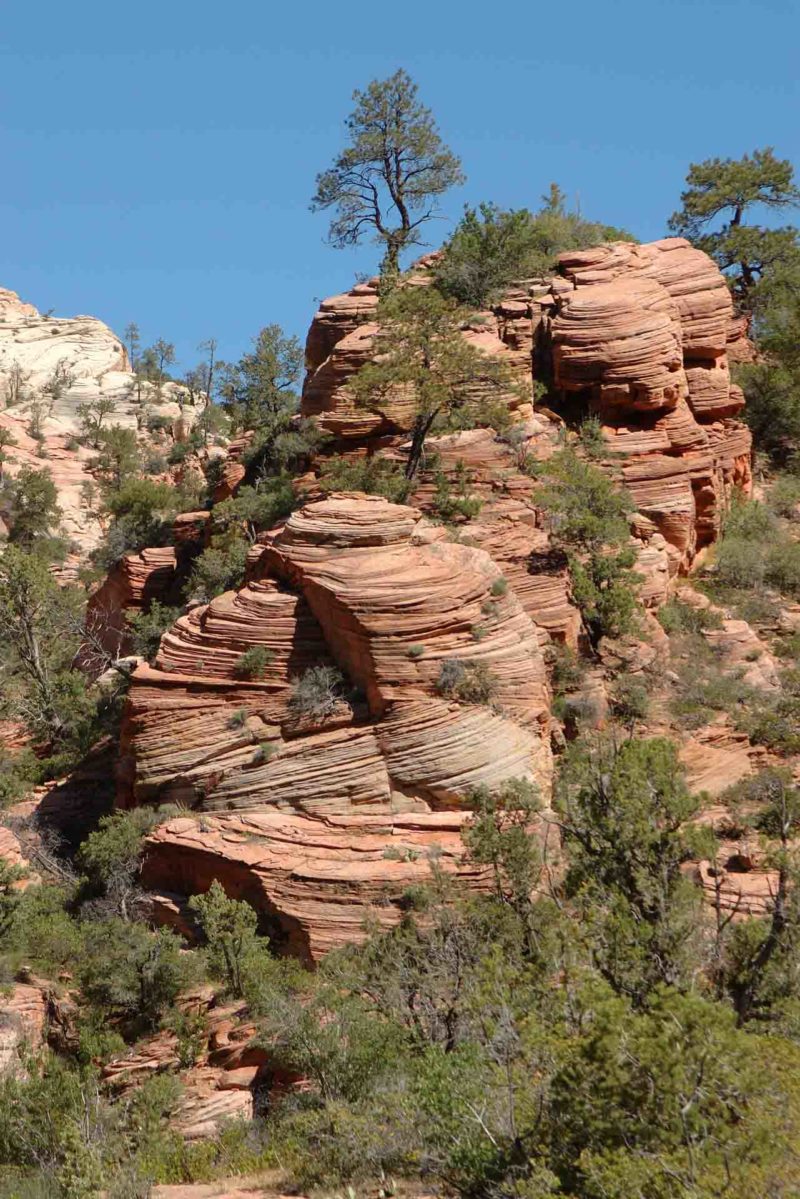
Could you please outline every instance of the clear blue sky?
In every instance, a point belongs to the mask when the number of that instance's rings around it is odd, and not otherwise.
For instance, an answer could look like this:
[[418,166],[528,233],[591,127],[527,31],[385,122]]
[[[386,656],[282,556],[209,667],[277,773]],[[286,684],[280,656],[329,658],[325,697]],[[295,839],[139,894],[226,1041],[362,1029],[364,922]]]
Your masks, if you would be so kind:
[[466,0],[407,0],[401,4],[250,0],[139,0],[129,3],[0,0],[0,283],[56,315],[98,314],[118,331],[135,319],[148,342],[161,335],[176,343],[183,367],[193,362],[198,342],[214,334],[224,357],[237,357],[260,327],[276,321],[303,338],[317,298],[349,288],[356,271],[370,272],[379,260],[376,248],[339,252],[325,245],[326,216],[307,211],[315,177],[341,145],[352,90],[403,65],[417,81],[447,141],[462,159],[469,181],[444,201],[445,217],[432,236],[441,240],[466,203],[489,198],[504,206],[532,206],[555,179],[591,218],[628,227],[644,240],[659,236],[677,201],[688,163],[711,156],[736,156],[769,143],[800,166],[799,7],[796,0],[531,0],[527,3],[471,4]]

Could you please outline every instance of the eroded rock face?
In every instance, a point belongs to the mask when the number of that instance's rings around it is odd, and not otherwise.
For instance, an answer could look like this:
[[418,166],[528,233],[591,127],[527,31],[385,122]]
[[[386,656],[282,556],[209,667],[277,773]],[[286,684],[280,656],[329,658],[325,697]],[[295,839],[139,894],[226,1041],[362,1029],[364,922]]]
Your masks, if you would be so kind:
[[[716,539],[724,507],[734,486],[750,490],[751,437],[746,427],[735,418],[745,402],[740,389],[731,383],[727,352],[733,324],[732,302],[725,280],[711,259],[679,237],[642,245],[619,243],[561,255],[559,263],[563,278],[555,282],[544,310],[556,387],[583,400],[587,409],[600,417],[606,442],[621,463],[621,475],[640,512],[651,519],[676,552],[679,566],[689,566],[697,550]],[[732,338],[741,341],[741,329]]]
[[[226,871],[257,893],[259,909],[275,920],[296,951],[310,958],[349,937],[379,893],[394,896],[393,919],[401,890],[428,864],[409,867],[443,840],[454,869],[461,855],[458,831],[470,789],[522,776],[547,789],[550,773],[548,689],[537,629],[493,559],[482,549],[453,543],[415,509],[391,504],[380,497],[343,494],[301,508],[262,551],[254,579],[246,586],[186,615],[164,636],[154,669],[141,667],[134,676],[123,736],[123,803],[174,802],[205,815],[167,826],[152,837],[145,876],[156,886],[174,889],[180,860],[185,890],[202,890]],[[293,710],[292,682],[309,667],[336,662],[347,678],[349,690],[323,718]],[[483,668],[489,687],[474,703],[440,691],[442,664]],[[258,680],[241,678],[240,655],[256,644],[268,651],[268,664]],[[386,868],[398,835],[411,838],[402,870]]]
[[[698,551],[717,537],[722,512],[734,486],[750,490],[751,437],[738,415],[744,402],[740,388],[731,383],[729,361],[748,358],[746,327],[734,317],[728,287],[712,259],[679,237],[646,244],[617,243],[561,255],[558,276],[549,286],[535,283],[511,290],[494,309],[464,328],[464,336],[489,353],[500,353],[521,377],[549,380],[555,395],[599,416],[612,459],[607,465],[625,482],[639,510],[669,546],[671,574],[689,567]],[[378,288],[374,280],[323,302],[309,330],[303,408],[345,445],[396,437],[408,431],[412,417],[406,396],[398,395],[378,411],[355,406],[347,388],[350,378],[373,356]],[[509,404],[523,422],[531,416],[530,405],[517,400]],[[427,260],[420,261],[414,281],[425,283]],[[491,462],[480,463],[473,452],[469,464],[479,472]]]
[[96,317],[56,318],[40,314],[34,306],[21,301],[15,292],[0,289],[0,425],[10,429],[17,443],[7,449],[5,470],[13,476],[21,465],[50,470],[56,485],[66,534],[84,553],[94,547],[100,535],[99,523],[81,491],[86,484],[93,484],[90,464],[95,452],[74,442],[82,427],[77,406],[103,398],[114,403],[114,411],[104,417],[103,424],[138,429],[146,412],[168,419],[175,433],[187,433],[201,409],[189,401],[185,388],[169,382],[159,388],[136,381],[123,343],[111,329]]

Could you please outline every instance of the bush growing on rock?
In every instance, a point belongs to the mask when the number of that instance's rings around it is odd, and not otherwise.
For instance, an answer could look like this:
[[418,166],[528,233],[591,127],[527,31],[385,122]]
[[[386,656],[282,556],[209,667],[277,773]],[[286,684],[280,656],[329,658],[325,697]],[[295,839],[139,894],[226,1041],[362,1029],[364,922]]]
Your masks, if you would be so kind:
[[190,902],[190,908],[195,913],[206,940],[208,960],[213,973],[219,978],[234,997],[241,998],[244,993],[247,969],[255,969],[267,951],[266,941],[257,937],[257,914],[251,905],[228,897],[216,879],[205,894],[196,896]]
[[494,204],[482,203],[478,209],[468,208],[444,249],[441,261],[436,264],[435,273],[437,285],[442,292],[461,303],[482,308],[499,299],[512,283],[553,273],[557,256],[564,251],[591,246],[610,240],[636,240],[625,231],[587,221],[577,214],[566,211],[566,196],[556,184],[552,184],[540,210],[535,214],[525,209],[504,211]]
[[49,469],[38,470],[25,465],[20,468],[15,478],[6,477],[3,481],[0,497],[8,507],[9,542],[29,550],[45,541],[61,518],[62,512],[58,504],[58,493]]
[[644,681],[627,676],[622,676],[615,683],[611,696],[611,709],[615,716],[622,722],[632,723],[645,720],[648,715],[650,707],[650,696]]
[[238,678],[255,680],[263,677],[267,667],[271,662],[273,655],[263,646],[253,645],[243,652],[237,660],[234,667],[234,673]]
[[139,478],[130,478],[106,498],[106,504],[111,520],[102,544],[92,555],[93,561],[107,571],[128,552],[138,552],[147,547],[163,545],[170,539],[172,520],[180,506],[180,494],[167,484]]
[[165,928],[153,934],[143,925],[117,918],[87,923],[84,927],[79,975],[80,986],[85,999],[107,1017],[120,1022],[131,1036],[136,1030],[146,1031],[155,1029],[180,992],[197,977],[196,960],[182,955],[180,938]]
[[479,660],[471,660],[456,658],[449,658],[442,661],[436,686],[440,694],[471,704],[486,704],[490,702],[496,690],[497,685],[496,680],[487,664]]
[[640,577],[632,569],[637,558],[631,542],[627,516],[632,510],[632,501],[603,471],[580,458],[571,447],[553,456],[542,469],[546,484],[538,496],[550,515],[553,541],[564,546],[568,556],[573,598],[580,610],[592,643],[596,644],[602,636],[618,636],[633,632],[637,625],[637,587]]
[[164,604],[157,600],[153,600],[146,611],[135,612],[127,616],[127,622],[130,632],[133,652],[152,663],[158,651],[162,635],[174,624],[181,612],[180,608]]
[[343,491],[354,491],[380,495],[394,503],[404,504],[409,495],[411,484],[397,463],[374,455],[361,458],[351,458],[335,455],[326,460],[322,465],[320,481],[322,487],[326,492]]
[[293,715],[313,720],[322,720],[333,714],[344,698],[344,677],[336,667],[323,665],[309,668],[301,676],[294,678],[288,704]]
[[407,480],[415,477],[423,460],[426,440],[432,430],[456,424],[462,428],[494,423],[496,427],[502,414],[508,423],[507,400],[519,390],[504,360],[481,351],[466,340],[461,331],[468,313],[431,287],[398,286],[380,300],[377,317],[380,327],[376,337],[376,353],[347,384],[357,403],[376,410],[399,389],[413,399],[414,411],[411,443],[405,471]]

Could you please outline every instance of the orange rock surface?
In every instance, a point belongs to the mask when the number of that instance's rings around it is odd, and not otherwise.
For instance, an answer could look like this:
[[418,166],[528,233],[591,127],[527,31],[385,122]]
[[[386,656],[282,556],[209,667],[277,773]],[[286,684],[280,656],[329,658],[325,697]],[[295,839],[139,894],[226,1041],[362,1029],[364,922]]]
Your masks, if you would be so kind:
[[[230,869],[226,850],[242,840],[228,823],[246,812],[259,843],[259,910],[277,912],[282,928],[304,927],[301,942],[308,957],[351,935],[376,897],[396,877],[395,897],[428,864],[393,870],[382,855],[395,831],[411,819],[421,822],[410,837],[412,858],[438,843],[439,834],[455,844],[467,793],[480,783],[494,786],[511,777],[526,777],[547,788],[550,771],[548,689],[537,629],[495,562],[481,549],[454,543],[415,510],[379,498],[344,494],[305,506],[262,551],[255,580],[182,617],[163,638],[155,668],[140,667],[134,676],[123,734],[122,802],[173,802],[209,815],[154,834],[146,873],[152,884],[172,890],[179,859],[201,872],[183,879],[184,890],[201,889]],[[335,662],[343,669],[350,691],[323,720],[297,716],[290,703],[293,681],[310,666]],[[467,703],[438,692],[442,663],[458,661],[483,665],[492,684],[485,703]],[[259,680],[237,678],[237,660],[253,644],[269,650],[269,662]],[[308,859],[315,860],[311,878],[303,873]]]

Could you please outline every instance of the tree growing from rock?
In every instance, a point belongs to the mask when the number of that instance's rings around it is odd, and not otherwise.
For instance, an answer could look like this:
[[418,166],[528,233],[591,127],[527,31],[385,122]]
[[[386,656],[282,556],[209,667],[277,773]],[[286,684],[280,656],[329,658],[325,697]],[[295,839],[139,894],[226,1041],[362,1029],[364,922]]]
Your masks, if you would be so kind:
[[392,398],[412,400],[414,410],[410,448],[406,468],[406,478],[414,478],[423,459],[426,439],[435,427],[458,424],[462,427],[509,423],[505,401],[517,388],[505,363],[470,344],[461,332],[469,313],[431,287],[409,285],[397,287],[383,297],[378,309],[379,332],[376,336],[374,359],[366,364],[348,384],[358,403],[377,408]]
[[83,434],[88,438],[93,448],[98,449],[100,442],[100,436],[105,417],[113,413],[115,406],[114,400],[109,396],[99,396],[95,399],[79,403],[77,407],[77,413],[80,420]]
[[[682,206],[669,220],[669,228],[675,234],[686,237],[715,260],[722,271],[728,273],[734,295],[744,310],[752,310],[758,283],[773,269],[799,257],[797,231],[791,227],[772,229],[756,224],[745,224],[745,218],[756,208],[765,208],[773,212],[782,212],[800,204],[800,189],[794,184],[792,162],[776,157],[771,146],[737,160],[713,158],[690,166],[681,200]],[[722,222],[719,228],[711,228],[717,222]]]
[[435,216],[438,197],[465,179],[458,159],[442,141],[430,110],[419,102],[416,85],[405,70],[398,70],[386,80],[373,80],[364,91],[354,91],[355,107],[347,120],[348,142],[329,169],[318,175],[311,211],[334,209],[328,238],[338,248],[358,244],[368,235],[385,248],[381,274],[391,277],[398,273],[401,251],[419,242],[422,228]]
[[445,246],[443,256],[436,266],[436,285],[446,294],[465,304],[481,308],[495,300],[514,282],[553,273],[557,255],[567,250],[587,247],[614,240],[637,240],[624,230],[590,221],[567,209],[565,195],[554,182],[542,200],[542,207],[535,214],[527,209],[503,210],[493,203],[481,203],[478,209],[467,207],[459,224]]
[[630,543],[628,515],[634,507],[630,498],[603,470],[580,457],[572,447],[553,456],[544,468],[545,487],[539,496],[550,517],[552,539],[564,548],[569,561],[573,598],[580,610],[591,642],[596,645],[602,636],[616,636],[631,632],[635,625],[637,576],[632,569],[636,559],[635,549]]

